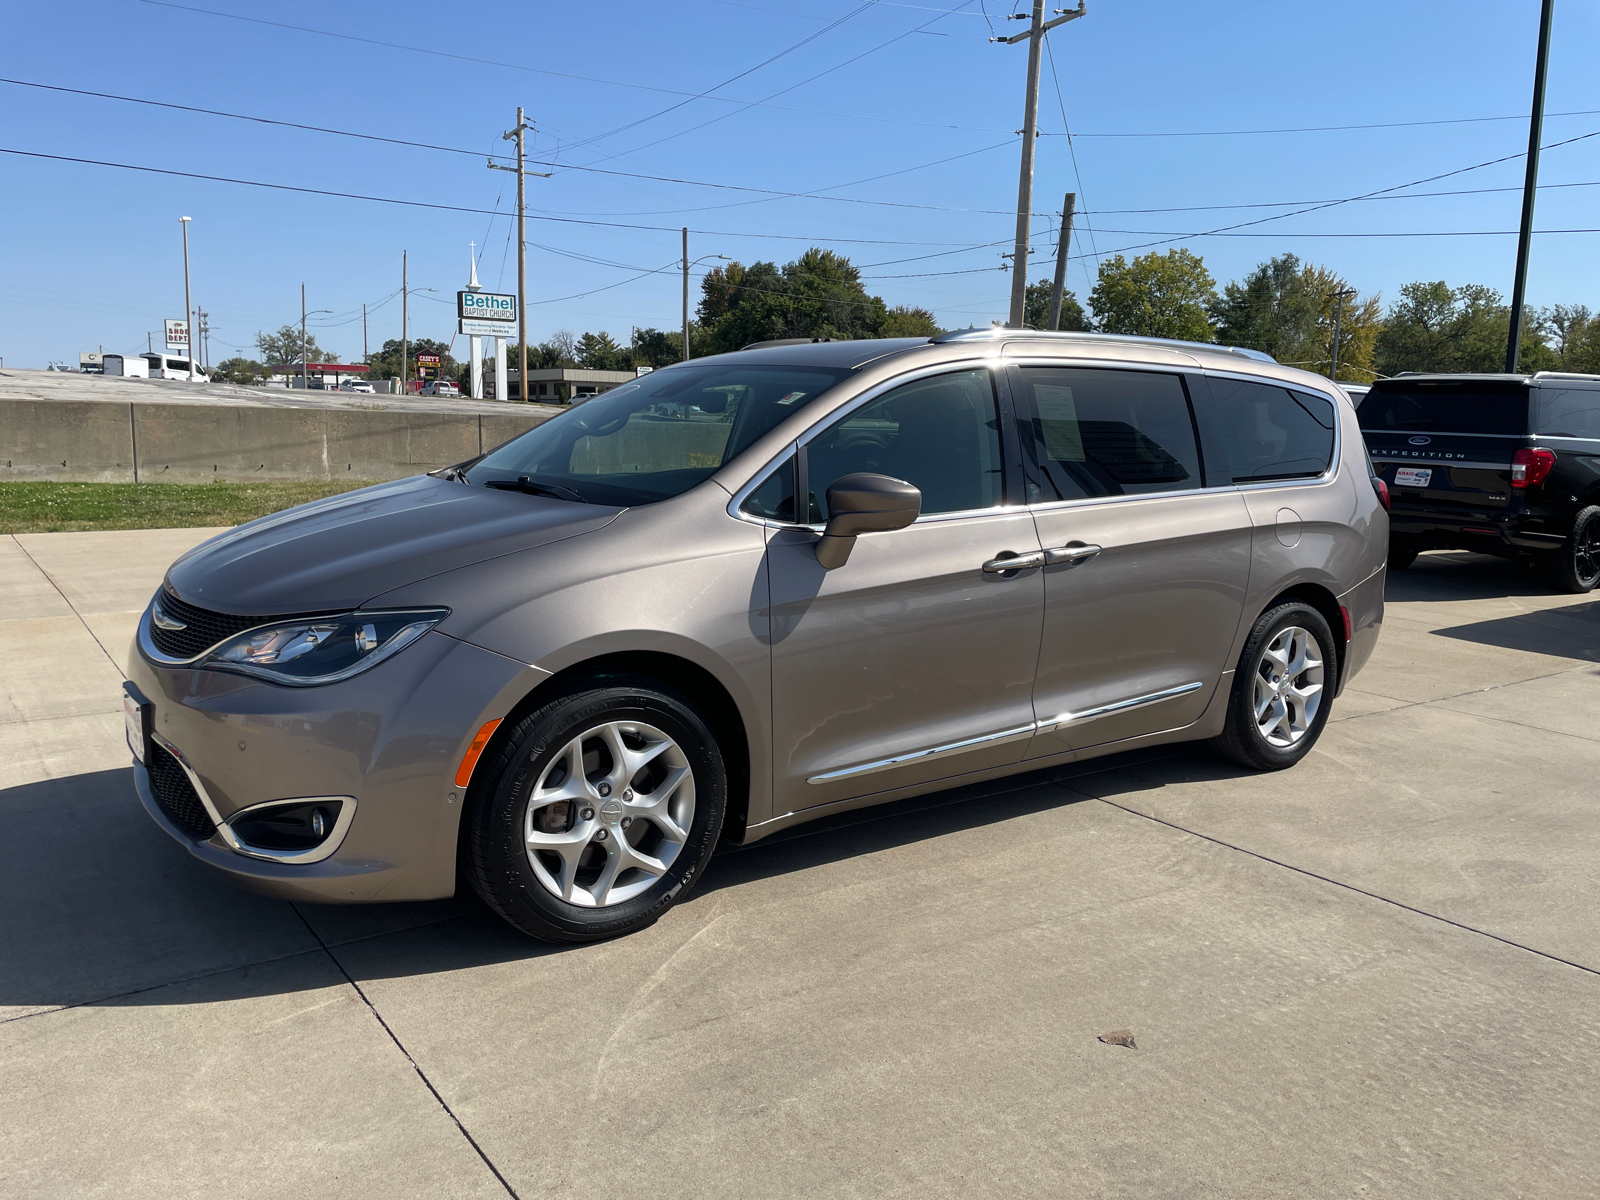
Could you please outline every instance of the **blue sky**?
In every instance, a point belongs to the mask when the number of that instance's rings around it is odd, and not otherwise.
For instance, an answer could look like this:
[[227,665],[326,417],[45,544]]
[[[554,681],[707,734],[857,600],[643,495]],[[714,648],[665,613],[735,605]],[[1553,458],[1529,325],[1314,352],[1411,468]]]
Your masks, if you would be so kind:
[[[40,366],[93,348],[133,351],[183,307],[179,215],[190,215],[195,300],[213,314],[212,359],[251,350],[255,332],[297,320],[303,281],[321,344],[349,360],[362,352],[361,303],[369,303],[371,347],[399,334],[401,251],[408,251],[412,287],[411,335],[449,339],[473,241],[485,286],[515,289],[509,217],[513,177],[484,167],[522,103],[537,126],[531,157],[560,165],[529,184],[530,214],[529,230],[529,335],[678,325],[680,225],[691,226],[691,254],[786,261],[813,243],[848,254],[888,302],[927,306],[948,327],[1005,317],[1010,277],[997,269],[1012,234],[1026,49],[986,41],[1022,29],[1000,1],[686,0],[669,5],[467,5],[193,1],[200,8],[324,31],[313,33],[140,0],[12,8],[0,57],[4,77],[435,144],[469,153],[410,148],[0,83],[0,147],[481,210],[462,214],[0,154],[0,354],[8,366]],[[1088,16],[1052,32],[1043,82],[1034,210],[1045,214],[1076,190],[1081,211],[1068,285],[1086,299],[1098,255],[1173,238],[1202,255],[1219,284],[1286,250],[1332,267],[1388,303],[1413,278],[1484,283],[1510,294],[1514,236],[1313,237],[1516,229],[1521,158],[1400,192],[1510,190],[1348,203],[1210,237],[1185,236],[1293,210],[1287,207],[1132,213],[1126,210],[1341,200],[1521,152],[1526,120],[1490,120],[1528,111],[1538,0],[1334,4],[1091,0]],[[1600,18],[1594,5],[1557,5],[1545,144],[1600,130],[1600,103],[1592,64],[1600,55]],[[1529,302],[1600,304],[1600,233],[1548,234],[1535,240]],[[1596,229],[1598,186],[1542,190],[1538,228]],[[1600,137],[1545,151],[1542,184],[1600,182]],[[580,167],[834,197],[792,198],[609,175]],[[1035,278],[1049,274],[1053,221],[1034,220]],[[1408,122],[1452,123],[1310,132],[1233,133]]]

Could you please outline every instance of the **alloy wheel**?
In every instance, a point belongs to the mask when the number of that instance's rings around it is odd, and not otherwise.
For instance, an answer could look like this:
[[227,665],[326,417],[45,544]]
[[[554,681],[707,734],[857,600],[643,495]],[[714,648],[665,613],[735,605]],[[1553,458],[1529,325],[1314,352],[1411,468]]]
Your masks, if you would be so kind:
[[1580,584],[1591,587],[1600,579],[1600,519],[1591,518],[1573,533],[1573,544],[1574,572]]
[[1322,702],[1324,667],[1317,641],[1309,631],[1299,626],[1290,626],[1278,632],[1263,651],[1256,669],[1253,697],[1253,713],[1259,734],[1271,745],[1280,748],[1294,746],[1312,728]]
[[670,736],[651,725],[630,721],[599,724],[569,741],[544,768],[528,799],[524,828],[527,856],[536,878],[551,893],[567,903],[597,909],[620,904],[650,889],[671,867],[686,841],[695,813],[695,782],[686,754]]

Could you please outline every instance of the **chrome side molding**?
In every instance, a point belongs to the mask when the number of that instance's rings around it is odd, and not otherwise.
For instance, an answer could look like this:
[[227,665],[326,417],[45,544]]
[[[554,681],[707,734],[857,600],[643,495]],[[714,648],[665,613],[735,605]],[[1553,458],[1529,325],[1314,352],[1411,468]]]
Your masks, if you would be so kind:
[[1035,724],[1031,723],[999,732],[963,740],[852,766],[808,777],[807,783],[816,785],[878,772],[914,762],[935,759],[1001,743],[1031,738],[1035,732]]
[[1197,681],[1180,686],[1119,701],[1074,713],[1070,712],[1062,714],[1052,720],[1039,722],[1037,732],[1046,733],[1170,700],[1193,693],[1204,685]]
[[921,761],[926,761],[1032,737],[1188,695],[1202,688],[1203,682],[1196,681],[1176,687],[1123,700],[1074,713],[1064,713],[1054,718],[989,734],[919,750],[818,774],[807,778],[807,784],[818,785],[870,774]]

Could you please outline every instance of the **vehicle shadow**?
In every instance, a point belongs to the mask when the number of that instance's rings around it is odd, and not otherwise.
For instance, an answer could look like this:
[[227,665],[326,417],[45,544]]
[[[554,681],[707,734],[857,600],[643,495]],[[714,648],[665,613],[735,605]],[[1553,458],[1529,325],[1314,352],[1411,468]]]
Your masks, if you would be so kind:
[[1392,603],[1469,601],[1512,596],[1549,597],[1555,595],[1540,573],[1529,563],[1462,551],[1434,551],[1420,554],[1412,566],[1403,571],[1390,571],[1386,577],[1385,600]]
[[[262,969],[267,965],[330,952],[343,963],[342,948],[392,939],[384,951],[360,955],[380,978],[411,977],[584,951],[538,943],[515,932],[471,894],[433,903],[352,906],[292,904],[244,892],[206,870],[150,821],[135,798],[129,769],[85,774],[0,790],[0,912],[0,1021],[33,1010],[85,1004],[179,1005],[304,991],[342,981],[335,969]],[[1143,751],[951,789],[798,826],[747,847],[724,847],[714,856],[696,894],[700,895],[1081,802],[1087,797],[1060,785],[1079,775],[1195,752],[1180,747]]]

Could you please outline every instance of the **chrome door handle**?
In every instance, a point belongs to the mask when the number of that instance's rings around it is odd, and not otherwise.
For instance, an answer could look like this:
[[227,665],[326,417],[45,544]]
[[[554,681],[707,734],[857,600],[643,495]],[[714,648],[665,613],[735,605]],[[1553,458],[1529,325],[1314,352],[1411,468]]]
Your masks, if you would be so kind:
[[1063,563],[1076,563],[1085,561],[1099,554],[1103,548],[1099,545],[1078,543],[1050,549],[1044,552],[1044,561],[1046,565],[1055,565]]
[[985,573],[1000,574],[1041,567],[1046,563],[1046,557],[1044,551],[1034,551],[1021,554],[1006,552],[984,563],[982,569]]

